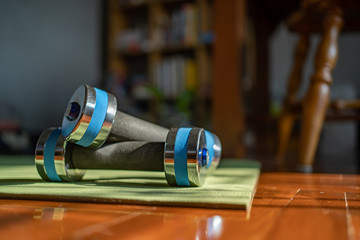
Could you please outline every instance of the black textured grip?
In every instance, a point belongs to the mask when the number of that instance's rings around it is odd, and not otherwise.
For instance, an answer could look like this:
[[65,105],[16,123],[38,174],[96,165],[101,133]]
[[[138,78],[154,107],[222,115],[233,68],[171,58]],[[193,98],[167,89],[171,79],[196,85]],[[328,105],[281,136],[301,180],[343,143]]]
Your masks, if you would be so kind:
[[71,167],[79,169],[103,169],[126,170],[156,171],[164,171],[164,142],[139,142],[132,141],[130,142],[121,142],[104,145],[102,148],[96,149],[85,148],[72,144],[68,144],[67,151],[71,157],[72,161]]
[[119,111],[117,111],[111,130],[110,134],[106,142],[132,141],[139,141],[160,142],[165,142],[167,135],[169,130],[165,128],[132,116]]

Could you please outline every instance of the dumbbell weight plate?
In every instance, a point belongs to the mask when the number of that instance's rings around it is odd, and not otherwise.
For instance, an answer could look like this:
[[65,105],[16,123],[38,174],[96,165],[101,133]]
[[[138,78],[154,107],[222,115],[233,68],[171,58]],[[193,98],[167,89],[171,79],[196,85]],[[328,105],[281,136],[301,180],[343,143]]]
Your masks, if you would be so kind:
[[76,181],[81,180],[86,171],[83,170],[75,169],[71,166],[71,162],[67,161],[66,152],[66,145],[67,143],[61,134],[61,128],[50,128],[43,132],[39,138],[36,148],[35,153],[35,164],[39,174],[43,180],[48,181],[53,181],[57,182],[66,181]]
[[165,147],[164,168],[167,181],[170,185],[183,186],[202,186],[205,180],[206,174],[206,168],[209,160],[209,156],[206,145],[204,130],[200,128],[174,128],[170,129],[166,140]]
[[117,100],[113,95],[99,89],[91,87],[87,85],[83,85],[76,90],[70,100],[66,111],[63,118],[62,127],[62,135],[69,141],[74,142],[80,146],[89,147],[100,147],[105,141],[109,135],[115,117],[117,105]]

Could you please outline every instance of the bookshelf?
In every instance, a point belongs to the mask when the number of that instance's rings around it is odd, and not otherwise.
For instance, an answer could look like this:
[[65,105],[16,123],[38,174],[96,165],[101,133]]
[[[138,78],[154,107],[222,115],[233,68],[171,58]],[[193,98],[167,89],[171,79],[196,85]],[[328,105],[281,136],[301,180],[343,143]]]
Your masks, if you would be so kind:
[[[107,55],[107,77],[105,81],[105,87],[113,92],[119,99],[123,100],[119,107],[120,109],[167,126],[175,125],[210,125],[210,105],[212,76],[210,72],[212,61],[212,47],[214,39],[211,20],[211,1],[205,0],[109,0],[107,11],[108,20]],[[165,115],[171,116],[178,115],[178,119],[172,119]],[[143,106],[147,102],[150,106]]]
[[[245,7],[245,0],[229,0],[225,1],[217,0],[107,0],[105,11],[106,22],[105,61],[104,71],[106,72],[103,87],[117,96],[119,104],[118,109],[167,127],[192,125],[204,127],[217,133],[225,144],[229,143],[232,149],[223,148],[224,156],[243,157],[243,141],[244,123],[241,88],[241,52],[243,24]],[[226,40],[220,36],[227,36]]]

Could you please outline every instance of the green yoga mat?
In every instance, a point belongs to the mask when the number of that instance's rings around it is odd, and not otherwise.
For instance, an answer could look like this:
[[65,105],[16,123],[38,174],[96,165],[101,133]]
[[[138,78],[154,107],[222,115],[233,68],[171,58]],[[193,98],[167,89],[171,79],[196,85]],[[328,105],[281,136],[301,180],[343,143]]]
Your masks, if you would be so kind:
[[50,182],[46,182],[42,181],[37,172],[34,165],[34,161],[32,156],[2,156],[0,159],[0,198],[65,201],[89,202],[116,203],[195,207],[216,208],[250,209],[257,182],[260,171],[260,164],[254,161],[244,160],[225,159],[221,162],[220,166],[212,176],[207,177],[204,187],[170,187],[167,183],[163,172],[88,170],[83,180],[79,182],[64,183]]

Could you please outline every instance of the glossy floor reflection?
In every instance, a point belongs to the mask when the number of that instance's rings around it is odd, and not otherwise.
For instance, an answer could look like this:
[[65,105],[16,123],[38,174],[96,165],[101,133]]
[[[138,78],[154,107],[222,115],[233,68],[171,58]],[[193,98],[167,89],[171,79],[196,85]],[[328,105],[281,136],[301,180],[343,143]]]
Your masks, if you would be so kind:
[[166,238],[180,236],[185,236],[197,239],[217,238],[223,236],[224,222],[238,220],[247,216],[244,211],[235,210],[237,216],[233,217],[234,210],[224,210],[185,208],[151,207],[141,206],[71,203],[36,201],[6,200],[0,200],[0,236],[12,236],[18,239],[27,238],[40,239],[49,236],[61,239],[112,238],[118,236],[122,238],[132,239]]

